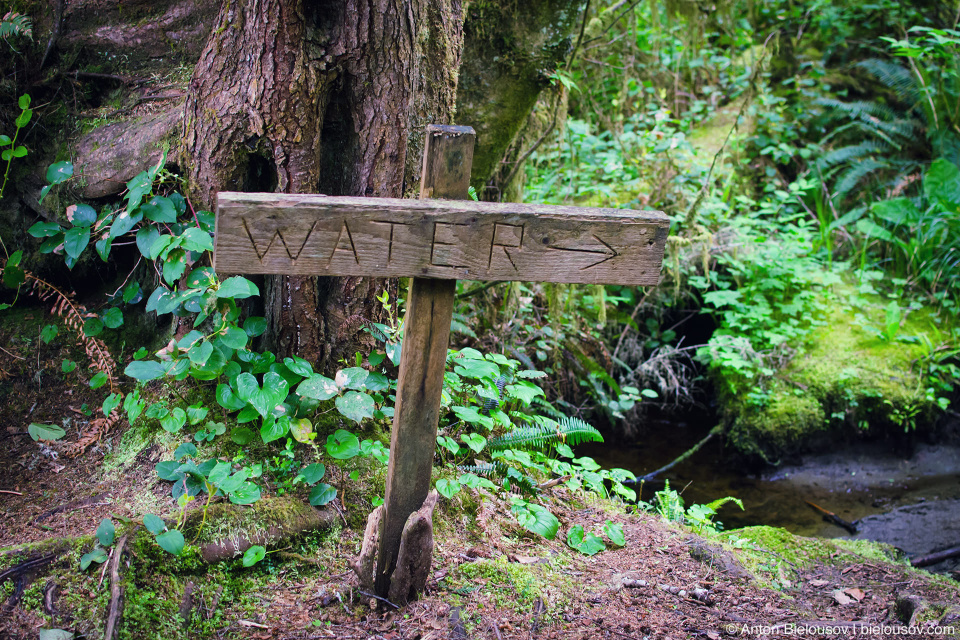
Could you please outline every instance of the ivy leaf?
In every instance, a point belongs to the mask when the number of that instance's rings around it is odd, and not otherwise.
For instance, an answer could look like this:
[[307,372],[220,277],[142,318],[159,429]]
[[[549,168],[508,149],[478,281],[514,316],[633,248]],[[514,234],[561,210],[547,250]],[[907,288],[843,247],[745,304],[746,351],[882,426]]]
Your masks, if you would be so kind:
[[115,537],[115,526],[109,518],[104,518],[96,530],[95,535],[102,546],[107,547],[113,544]]
[[259,290],[257,286],[249,280],[241,276],[234,276],[224,281],[220,286],[216,293],[216,298],[226,298],[241,299],[259,295]]
[[301,396],[322,401],[327,400],[335,396],[339,393],[339,389],[334,381],[326,377],[319,374],[314,374],[299,384],[295,392]]
[[268,420],[265,420],[260,432],[264,443],[268,443],[284,437],[289,433],[290,427],[290,420],[288,416],[282,416],[276,419],[271,416]]
[[41,340],[46,344],[48,344],[58,335],[59,331],[57,326],[52,324],[44,326],[40,333]]
[[461,491],[461,485],[455,480],[451,480],[444,478],[442,478],[436,481],[436,488],[439,493],[446,498],[450,499]]
[[469,433],[461,436],[461,439],[470,449],[479,454],[484,447],[487,441],[486,438],[478,434]]
[[160,419],[160,422],[163,429],[171,433],[176,433],[183,427],[186,422],[186,414],[183,409],[176,407],[168,414]]
[[301,471],[301,475],[303,476],[305,483],[312,485],[320,481],[325,476],[325,465],[319,463],[315,463],[304,467]]
[[372,418],[375,407],[374,399],[368,394],[353,391],[349,391],[343,396],[337,397],[335,404],[338,410],[342,415],[355,422],[359,423],[365,418]]
[[335,433],[329,435],[327,439],[326,450],[333,458],[343,460],[352,458],[359,454],[360,450],[359,440],[355,435],[348,431],[339,428]]
[[153,514],[146,514],[143,519],[143,523],[145,527],[151,534],[158,535],[164,532],[167,528],[163,520],[159,517]]
[[185,545],[185,541],[181,532],[177,530],[170,530],[157,536],[156,541],[161,548],[171,554],[176,556],[180,556]]
[[266,550],[263,546],[255,545],[249,548],[244,554],[242,560],[242,565],[245,567],[250,567],[260,562],[266,556]]
[[622,524],[613,522],[607,519],[603,528],[604,532],[610,541],[617,546],[621,547],[625,546],[625,538]]
[[310,504],[317,507],[322,506],[327,504],[336,498],[336,489],[330,485],[324,483],[320,483],[313,488],[310,494],[309,499]]

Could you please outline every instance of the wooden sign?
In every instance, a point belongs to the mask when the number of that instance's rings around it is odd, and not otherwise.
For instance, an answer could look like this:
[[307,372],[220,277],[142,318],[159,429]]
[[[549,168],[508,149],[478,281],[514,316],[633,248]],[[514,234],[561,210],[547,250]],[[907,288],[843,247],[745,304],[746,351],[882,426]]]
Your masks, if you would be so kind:
[[659,212],[444,200],[419,200],[225,192],[219,194],[214,268],[221,273],[250,273],[395,277],[417,276],[448,279],[503,280],[640,285],[657,285],[669,224],[667,217]]
[[[214,264],[219,273],[258,273],[292,275],[413,276],[408,293],[388,469],[375,574],[376,594],[402,605],[424,585],[390,582],[402,551],[401,540],[408,518],[420,508],[430,490],[440,405],[457,279],[657,285],[669,226],[668,217],[658,212],[473,202],[467,200],[475,134],[470,127],[428,125],[420,198],[447,198],[451,200],[419,200],[223,192],[218,196]],[[416,574],[426,577],[429,567],[420,567]]]

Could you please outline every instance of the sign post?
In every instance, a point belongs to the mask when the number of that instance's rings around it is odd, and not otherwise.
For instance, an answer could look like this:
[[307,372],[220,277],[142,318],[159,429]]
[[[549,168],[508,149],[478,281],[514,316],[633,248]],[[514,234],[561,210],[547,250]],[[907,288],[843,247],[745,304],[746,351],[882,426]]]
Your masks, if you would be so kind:
[[400,536],[408,517],[422,506],[430,487],[442,386],[457,279],[639,285],[657,285],[669,226],[668,218],[659,212],[467,201],[475,133],[470,127],[428,125],[420,200],[261,193],[219,193],[213,266],[219,273],[412,277],[407,303],[382,525],[375,577],[376,591],[382,598],[387,595],[400,544]]

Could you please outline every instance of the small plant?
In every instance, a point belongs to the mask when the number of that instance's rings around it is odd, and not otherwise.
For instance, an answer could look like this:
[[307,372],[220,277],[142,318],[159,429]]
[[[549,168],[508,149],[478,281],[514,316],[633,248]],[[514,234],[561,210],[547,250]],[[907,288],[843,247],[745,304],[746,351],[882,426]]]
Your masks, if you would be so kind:
[[32,118],[33,112],[30,108],[31,98],[29,94],[23,94],[18,101],[21,112],[15,120],[15,131],[12,138],[6,135],[0,135],[0,148],[7,147],[0,154],[0,159],[6,162],[3,180],[0,184],[0,199],[2,197],[9,178],[11,165],[14,158],[23,158],[29,153],[25,146],[16,144],[22,129],[26,127]]

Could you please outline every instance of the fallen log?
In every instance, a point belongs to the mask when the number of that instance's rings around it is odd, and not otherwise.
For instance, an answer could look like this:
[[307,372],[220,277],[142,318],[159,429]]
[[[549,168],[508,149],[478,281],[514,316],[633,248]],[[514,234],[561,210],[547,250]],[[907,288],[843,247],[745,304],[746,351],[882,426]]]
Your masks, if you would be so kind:
[[698,451],[714,437],[722,432],[722,428],[718,426],[712,429],[705,437],[670,463],[662,467],[644,475],[635,477],[633,481],[626,481],[636,483],[645,482],[651,480],[662,473],[667,471],[690,457]]
[[913,567],[923,567],[928,566],[956,557],[960,557],[960,546],[956,546],[950,548],[924,555],[912,558],[910,562]]
[[823,514],[823,519],[845,529],[852,534],[856,534],[858,531],[856,525],[841,518],[835,514],[809,501],[804,501],[809,505]]

